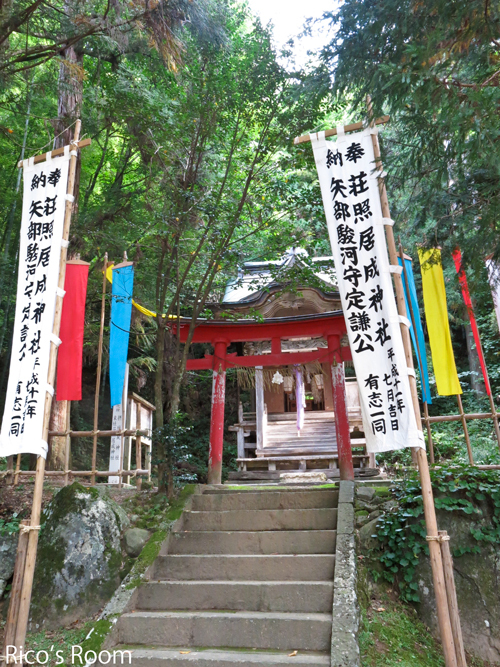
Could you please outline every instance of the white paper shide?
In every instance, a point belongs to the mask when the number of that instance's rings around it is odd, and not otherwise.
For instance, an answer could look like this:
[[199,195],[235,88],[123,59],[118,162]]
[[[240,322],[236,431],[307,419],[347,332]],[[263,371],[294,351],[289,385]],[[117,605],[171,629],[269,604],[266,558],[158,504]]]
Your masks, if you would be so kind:
[[20,240],[18,281],[15,318],[8,387],[0,437],[0,457],[29,452],[46,457],[47,443],[42,440],[43,419],[51,339],[54,319],[66,199],[69,159],[69,150],[63,156],[45,161],[35,165],[32,159],[25,162],[23,204]]
[[399,318],[393,291],[377,178],[374,172],[374,151],[369,129],[355,134],[345,135],[340,128],[337,141],[327,141],[323,132],[311,136],[341,298],[352,356],[358,382],[362,414],[368,452],[378,452],[423,445],[423,435],[418,431],[413,409]]

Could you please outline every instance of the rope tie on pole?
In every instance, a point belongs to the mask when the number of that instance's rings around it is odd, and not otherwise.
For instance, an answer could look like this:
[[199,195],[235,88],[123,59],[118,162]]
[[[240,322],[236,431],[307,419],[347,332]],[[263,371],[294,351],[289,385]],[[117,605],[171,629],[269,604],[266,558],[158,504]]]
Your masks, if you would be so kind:
[[20,534],[24,534],[28,533],[32,531],[36,531],[40,530],[41,526],[39,525],[32,526],[30,525],[20,525]]
[[440,543],[443,542],[451,540],[449,535],[439,535],[437,536],[426,536],[426,541],[428,542],[435,541]]

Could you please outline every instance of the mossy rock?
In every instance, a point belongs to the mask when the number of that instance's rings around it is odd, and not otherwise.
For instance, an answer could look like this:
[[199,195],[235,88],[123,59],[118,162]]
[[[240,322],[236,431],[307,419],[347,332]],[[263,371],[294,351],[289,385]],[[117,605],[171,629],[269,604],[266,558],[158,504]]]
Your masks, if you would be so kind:
[[42,529],[40,534],[31,610],[31,616],[34,623],[48,627],[71,623],[85,615],[93,615],[110,599],[120,582],[120,572],[122,568],[121,533],[129,524],[126,514],[108,495],[94,488],[87,488],[76,482],[58,491],[42,515]]
[[[500,664],[500,544],[479,543],[474,538],[471,531],[486,528],[492,523],[493,517],[485,505],[483,509],[478,515],[466,515],[456,512],[437,510],[437,518],[440,529],[448,531],[452,553],[458,547],[463,553],[459,557],[455,554],[453,561],[455,582],[463,636],[466,650],[477,657],[495,665]],[[416,607],[421,618],[438,634],[437,620],[432,575],[429,558],[422,558],[416,572],[416,579],[419,588],[420,602]]]

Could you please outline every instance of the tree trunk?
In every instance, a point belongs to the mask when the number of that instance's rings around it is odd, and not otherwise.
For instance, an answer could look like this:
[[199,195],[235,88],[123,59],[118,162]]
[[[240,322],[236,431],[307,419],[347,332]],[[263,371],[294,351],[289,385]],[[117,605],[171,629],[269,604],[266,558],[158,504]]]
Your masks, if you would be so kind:
[[[48,470],[59,470],[63,471],[65,468],[65,459],[66,437],[64,436],[50,438],[50,448],[48,456],[47,467]],[[53,401],[49,425],[49,430],[62,431],[66,430],[69,401]]]
[[[159,314],[157,318],[158,323],[157,342],[157,365],[155,375],[154,395],[155,399],[155,424],[157,429],[164,426],[163,395],[163,375],[164,357],[165,335],[165,328],[163,320]],[[164,494],[167,490],[167,481],[166,477],[167,465],[167,460],[159,458],[164,456],[163,445],[158,439],[154,444],[159,461],[158,466],[158,491]]]
[[467,348],[468,361],[471,375],[471,389],[478,394],[484,395],[486,393],[477,349],[476,349],[472,330],[470,324],[468,323],[464,325]]
[[[62,147],[70,144],[73,136],[73,130],[70,126],[80,117],[83,99],[83,80],[84,76],[83,63],[83,55],[80,45],[65,48],[60,64],[58,86],[58,119],[54,124],[55,136],[54,148]],[[65,438],[52,438],[50,442],[50,449],[47,462],[48,470],[64,470],[64,450],[66,443]],[[50,419],[50,430],[65,430],[67,421],[68,402],[53,400]],[[76,169],[74,190],[75,200],[73,206],[73,216],[77,214],[81,166],[80,155],[78,157]],[[77,9],[72,0],[66,0],[65,5],[65,12],[71,19],[77,13]]]

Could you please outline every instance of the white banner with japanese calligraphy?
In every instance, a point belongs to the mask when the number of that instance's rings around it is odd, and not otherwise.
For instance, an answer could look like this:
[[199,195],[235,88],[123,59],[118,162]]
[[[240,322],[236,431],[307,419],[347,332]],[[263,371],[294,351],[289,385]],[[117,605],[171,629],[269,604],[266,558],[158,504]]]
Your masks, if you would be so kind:
[[417,428],[412,402],[399,318],[394,295],[385,237],[384,222],[382,215],[377,176],[374,172],[374,154],[370,129],[354,134],[346,135],[341,127],[336,141],[326,141],[324,131],[310,136],[318,173],[341,299],[359,390],[367,451],[373,453],[423,445],[423,435]]
[[35,165],[32,158],[24,162],[24,184],[22,218],[20,236],[18,282],[9,379],[0,437],[0,456],[30,453],[46,457],[48,444],[42,440],[42,432],[51,339],[52,335],[58,282],[70,155],[68,146],[63,156],[48,160]]

